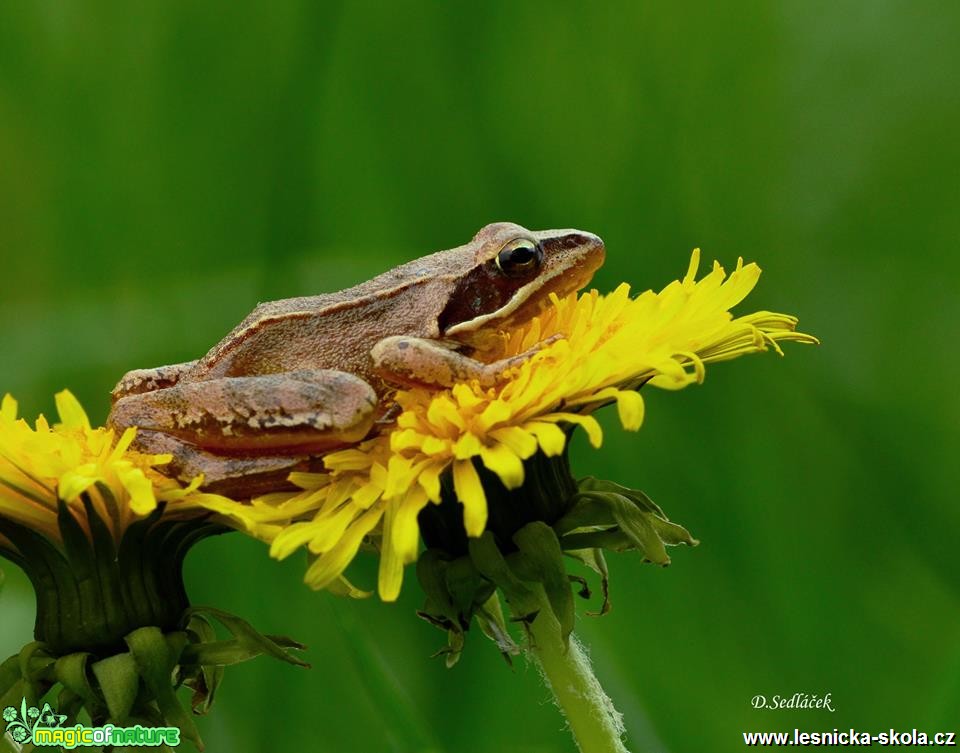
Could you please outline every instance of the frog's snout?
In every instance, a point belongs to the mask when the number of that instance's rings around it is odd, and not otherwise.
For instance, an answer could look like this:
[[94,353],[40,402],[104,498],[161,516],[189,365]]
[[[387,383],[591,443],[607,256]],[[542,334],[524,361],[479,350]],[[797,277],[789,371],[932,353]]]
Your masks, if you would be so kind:
[[605,245],[600,237],[590,232],[573,229],[568,230],[550,231],[539,234],[547,269],[547,276],[555,281],[549,287],[545,286],[545,290],[562,295],[580,289],[589,283],[593,275],[605,261]]
[[592,233],[573,229],[556,231],[547,231],[536,234],[543,248],[548,264],[559,267],[567,267],[588,268],[591,273],[601,266],[605,258],[605,246],[603,240],[598,236]]
[[605,262],[605,245],[602,239],[598,236],[591,233],[584,232],[580,234],[581,242],[581,246],[585,248],[585,254],[591,263],[590,268],[591,275]]

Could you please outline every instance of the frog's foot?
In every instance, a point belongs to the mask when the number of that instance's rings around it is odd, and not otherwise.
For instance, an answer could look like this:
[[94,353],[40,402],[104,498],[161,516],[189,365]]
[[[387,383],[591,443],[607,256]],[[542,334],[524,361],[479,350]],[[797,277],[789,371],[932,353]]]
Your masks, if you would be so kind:
[[139,430],[133,444],[134,449],[147,454],[168,454],[172,456],[170,463],[155,467],[158,471],[187,485],[199,476],[203,476],[202,491],[224,495],[239,500],[273,492],[297,489],[287,479],[290,473],[296,471],[323,471],[321,458],[301,455],[222,456],[214,454],[168,434],[146,430]]
[[139,394],[175,386],[187,372],[196,365],[197,361],[194,361],[148,369],[139,369],[128,372],[123,376],[111,393],[114,401],[130,395]]
[[482,388],[492,387],[502,380],[504,372],[523,363],[545,347],[560,339],[561,335],[554,335],[520,354],[490,363],[484,363],[432,340],[401,336],[389,337],[378,342],[371,351],[375,374],[392,383],[407,386],[449,387],[460,381],[477,380]]
[[171,387],[120,398],[114,405],[107,423],[120,428],[132,426],[173,436],[220,455],[310,454],[356,442],[364,438],[373,424],[378,396],[367,382],[344,371],[306,370],[246,377],[228,377],[198,381],[183,381]]

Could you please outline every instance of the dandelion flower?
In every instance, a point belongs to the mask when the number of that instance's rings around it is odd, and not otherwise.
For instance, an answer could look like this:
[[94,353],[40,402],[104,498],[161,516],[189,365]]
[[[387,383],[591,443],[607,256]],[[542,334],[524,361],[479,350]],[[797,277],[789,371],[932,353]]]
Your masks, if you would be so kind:
[[[441,538],[460,541],[460,554],[496,520],[511,519],[515,528],[546,515],[551,526],[569,512],[560,499],[551,510],[491,509],[488,478],[496,478],[506,491],[521,489],[531,470],[531,459],[564,459],[570,429],[581,426],[593,447],[602,446],[602,429],[591,413],[602,405],[615,404],[622,427],[637,431],[644,419],[644,401],[638,389],[642,385],[674,391],[704,380],[706,364],[771,349],[782,355],[780,342],[815,343],[814,337],[796,331],[796,317],[763,311],[737,317],[729,312],[752,291],[761,273],[758,265],[739,262],[729,276],[718,262],[698,281],[699,250],[694,250],[686,275],[657,292],[649,290],[633,297],[626,283],[606,296],[594,291],[553,299],[545,311],[521,327],[504,333],[476,357],[492,361],[527,352],[539,343],[550,343],[529,359],[508,371],[494,388],[467,381],[442,390],[419,388],[398,391],[395,398],[400,411],[394,430],[349,449],[325,456],[326,474],[293,474],[290,479],[302,491],[272,494],[223,509],[271,544],[272,555],[282,558],[305,545],[314,559],[305,578],[311,587],[365,596],[342,576],[364,542],[374,543],[380,552],[379,595],[390,602],[399,594],[404,566],[417,560],[422,538],[430,548]],[[462,523],[439,513],[447,497],[462,510]]]
[[[194,688],[194,711],[207,711],[225,665],[266,653],[292,663],[301,663],[287,649],[303,647],[288,639],[271,639],[257,633],[241,619],[215,609],[191,607],[183,582],[182,563],[189,548],[203,538],[230,530],[214,511],[232,500],[198,491],[201,477],[185,487],[159,472],[170,457],[140,454],[129,448],[137,430],[131,428],[118,437],[113,430],[93,426],[73,394],[63,391],[55,397],[60,420],[52,425],[41,415],[32,426],[18,416],[17,402],[8,394],[0,402],[0,555],[20,566],[32,581],[37,599],[35,641],[0,665],[0,698],[41,697],[59,684],[70,703],[57,709],[74,717],[84,707],[93,718],[121,724],[129,718],[161,718],[203,747],[190,716],[180,707],[171,682]],[[218,642],[212,620],[221,624],[233,638]],[[36,719],[41,712],[32,706],[27,715]]]

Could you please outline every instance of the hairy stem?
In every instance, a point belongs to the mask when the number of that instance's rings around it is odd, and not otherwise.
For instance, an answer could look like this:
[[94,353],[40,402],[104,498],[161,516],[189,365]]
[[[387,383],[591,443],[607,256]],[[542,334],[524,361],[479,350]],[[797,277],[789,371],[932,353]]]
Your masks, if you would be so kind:
[[536,618],[527,627],[529,640],[528,653],[537,663],[558,704],[566,718],[581,753],[629,753],[622,740],[624,732],[621,715],[615,708],[594,674],[588,656],[579,642],[572,634],[567,641],[562,638],[560,626],[540,588],[541,605]]

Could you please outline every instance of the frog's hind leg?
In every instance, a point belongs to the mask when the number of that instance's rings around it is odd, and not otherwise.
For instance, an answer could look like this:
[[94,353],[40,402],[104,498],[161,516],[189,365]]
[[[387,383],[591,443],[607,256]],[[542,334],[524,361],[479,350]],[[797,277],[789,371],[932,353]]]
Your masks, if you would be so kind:
[[197,360],[188,362],[147,369],[138,369],[127,372],[116,385],[111,394],[114,401],[130,395],[134,395],[175,386],[185,374],[196,365]]
[[235,455],[316,453],[359,441],[370,431],[376,414],[377,394],[367,382],[350,373],[326,370],[304,370],[245,377],[227,377],[197,381],[182,381],[170,387],[120,398],[114,405],[108,423],[119,428],[133,426],[174,436],[213,453]]
[[304,455],[221,456],[204,450],[176,437],[156,431],[139,430],[132,446],[140,452],[151,454],[169,454],[172,458],[168,464],[157,466],[158,471],[187,485],[200,475],[204,478],[201,487],[205,492],[225,495],[240,500],[272,492],[296,489],[286,479],[292,471],[322,471],[322,460]]

